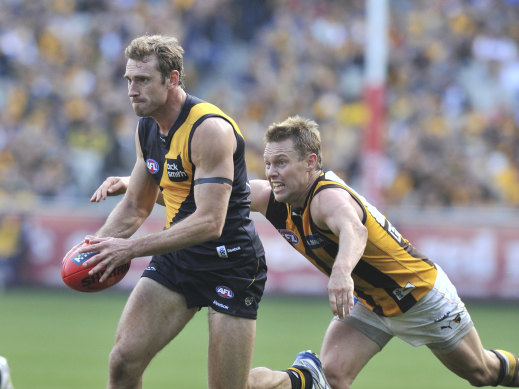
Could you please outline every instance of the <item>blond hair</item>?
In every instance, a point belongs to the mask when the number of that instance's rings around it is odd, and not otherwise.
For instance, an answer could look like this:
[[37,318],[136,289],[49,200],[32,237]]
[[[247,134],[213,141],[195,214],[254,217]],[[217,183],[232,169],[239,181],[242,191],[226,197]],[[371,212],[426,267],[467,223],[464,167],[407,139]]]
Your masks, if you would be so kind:
[[288,139],[292,139],[295,149],[301,160],[305,158],[309,154],[313,153],[317,155],[317,169],[322,170],[321,141],[319,127],[315,121],[298,116],[292,116],[281,122],[271,124],[266,131],[264,138],[265,143],[272,142],[279,142]]

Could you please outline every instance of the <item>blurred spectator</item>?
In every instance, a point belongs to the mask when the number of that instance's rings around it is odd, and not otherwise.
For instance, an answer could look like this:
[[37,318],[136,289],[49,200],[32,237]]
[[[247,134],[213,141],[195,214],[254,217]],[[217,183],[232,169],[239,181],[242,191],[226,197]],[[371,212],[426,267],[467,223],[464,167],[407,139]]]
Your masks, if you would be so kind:
[[0,216],[0,290],[5,287],[24,282],[22,269],[24,264],[23,264],[27,242],[26,241],[24,219],[23,215],[13,213],[9,213]]
[[[185,64],[187,91],[216,103],[236,118],[248,142],[248,165],[251,177],[263,176],[262,139],[265,126],[295,113],[314,118],[321,124],[326,168],[334,170],[354,185],[360,178],[361,141],[368,114],[362,99],[365,14],[365,1],[269,0],[114,0],[53,0],[37,2],[26,0],[3,0],[0,22],[0,206],[8,197],[21,195],[63,200],[89,196],[105,174],[126,174],[133,165],[135,118],[126,97],[123,49],[132,38],[144,32],[172,34],[180,39],[189,55]],[[387,90],[387,128],[385,140],[385,202],[391,205],[435,206],[484,205],[519,206],[519,23],[519,2],[514,0],[461,0],[429,1],[391,0],[390,49]]]

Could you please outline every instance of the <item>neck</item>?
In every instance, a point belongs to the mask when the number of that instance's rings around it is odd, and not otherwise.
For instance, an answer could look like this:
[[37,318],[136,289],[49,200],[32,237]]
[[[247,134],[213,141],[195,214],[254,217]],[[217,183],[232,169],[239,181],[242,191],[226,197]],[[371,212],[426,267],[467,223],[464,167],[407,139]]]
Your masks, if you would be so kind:
[[186,100],[187,96],[186,92],[180,87],[176,87],[168,94],[168,98],[167,100],[160,110],[159,110],[152,115],[153,119],[158,123],[160,134],[167,136],[169,133],[169,131],[179,116],[183,106]]
[[317,171],[313,171],[308,174],[308,180],[305,187],[305,190],[301,192],[301,195],[297,201],[293,202],[290,203],[292,210],[296,212],[303,209],[304,208],[306,199],[309,193],[315,182],[318,178],[322,171],[320,170],[315,170]]

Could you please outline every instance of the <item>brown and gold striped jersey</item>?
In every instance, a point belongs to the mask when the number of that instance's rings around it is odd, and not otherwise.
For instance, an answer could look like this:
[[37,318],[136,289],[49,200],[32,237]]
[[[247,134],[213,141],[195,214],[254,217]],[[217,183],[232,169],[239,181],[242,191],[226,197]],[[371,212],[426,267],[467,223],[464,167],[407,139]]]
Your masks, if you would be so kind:
[[339,188],[344,190],[344,195],[352,197],[363,209],[363,223],[368,231],[367,243],[363,254],[352,273],[356,297],[376,313],[385,316],[395,316],[407,311],[433,287],[437,273],[434,263],[415,249],[381,213],[362,196],[352,189],[332,171],[321,174],[312,187],[305,202],[304,209],[299,212],[294,211],[289,204],[276,202],[272,193],[271,195],[266,214],[267,219],[273,224],[289,243],[308,259],[318,269],[329,276],[338,251],[338,237],[331,232],[320,229],[313,222],[310,211],[310,205],[313,198],[319,192],[328,188]]

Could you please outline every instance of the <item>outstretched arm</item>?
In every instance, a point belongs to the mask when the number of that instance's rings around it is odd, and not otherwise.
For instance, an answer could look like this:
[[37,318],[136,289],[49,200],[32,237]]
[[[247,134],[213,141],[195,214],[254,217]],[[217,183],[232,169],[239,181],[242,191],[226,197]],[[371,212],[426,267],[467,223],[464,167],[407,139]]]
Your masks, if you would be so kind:
[[249,196],[249,200],[251,201],[251,211],[259,212],[266,216],[267,208],[271,193],[270,183],[266,180],[255,179],[250,181],[251,192]]
[[[117,176],[111,176],[106,178],[104,182],[99,186],[93,194],[90,200],[92,202],[99,202],[106,199],[109,196],[115,196],[123,194],[126,192],[129,182],[130,176],[123,177]],[[254,211],[259,212],[265,215],[271,191],[270,185],[267,180],[254,179],[250,181],[251,192],[248,199],[251,201],[251,210]],[[165,205],[162,192],[159,192],[156,203],[163,206]]]
[[334,235],[339,236],[339,249],[332,270],[328,286],[329,301],[332,312],[342,318],[349,315],[354,305],[354,284],[351,274],[364,252],[368,235],[366,227],[361,222],[363,214],[359,205],[342,189],[331,188],[320,191],[312,200],[311,207],[312,218],[319,228],[332,231]]
[[[130,176],[111,176],[106,178],[104,182],[98,187],[91,197],[90,202],[99,202],[104,199],[105,201],[108,196],[116,196],[121,195],[126,193],[127,188],[129,184]],[[159,192],[157,198],[156,203],[163,206],[165,205],[162,192]]]

